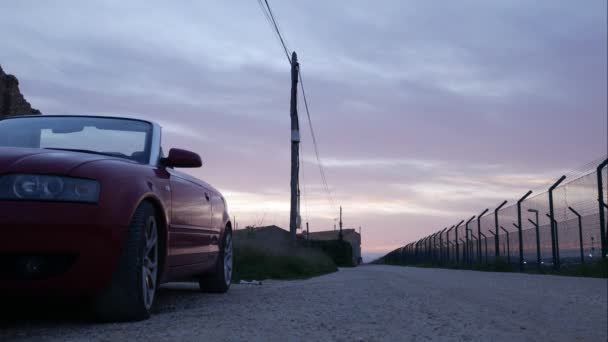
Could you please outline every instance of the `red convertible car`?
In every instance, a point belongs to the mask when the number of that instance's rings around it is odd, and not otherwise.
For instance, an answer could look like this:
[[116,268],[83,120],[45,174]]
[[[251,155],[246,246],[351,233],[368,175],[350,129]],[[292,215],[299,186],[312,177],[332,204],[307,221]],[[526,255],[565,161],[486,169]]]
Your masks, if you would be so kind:
[[202,166],[201,158],[195,153],[173,148],[165,156],[161,143],[161,127],[157,124],[142,120],[108,117],[78,116],[45,116],[0,119],[0,289],[3,293],[46,294],[50,293],[87,295],[93,297],[96,315],[103,320],[118,321],[146,319],[149,315],[158,285],[164,282],[197,278],[202,291],[226,292],[231,284],[233,255],[231,226],[225,200],[219,192],[207,183],[175,170],[179,168],[193,168]]

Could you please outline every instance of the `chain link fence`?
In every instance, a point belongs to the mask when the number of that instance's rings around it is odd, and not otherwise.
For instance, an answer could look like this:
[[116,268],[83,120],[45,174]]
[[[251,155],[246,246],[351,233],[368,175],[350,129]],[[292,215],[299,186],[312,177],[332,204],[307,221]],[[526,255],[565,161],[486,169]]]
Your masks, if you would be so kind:
[[597,262],[608,257],[608,159],[602,161],[598,160],[581,170],[563,176],[545,192],[535,194],[531,191],[508,206],[504,203],[428,236],[392,251],[375,262],[379,263],[412,265],[419,264],[445,266],[476,266],[505,264],[509,267],[517,267],[522,271],[528,268],[542,269],[548,267],[555,269],[565,266]]

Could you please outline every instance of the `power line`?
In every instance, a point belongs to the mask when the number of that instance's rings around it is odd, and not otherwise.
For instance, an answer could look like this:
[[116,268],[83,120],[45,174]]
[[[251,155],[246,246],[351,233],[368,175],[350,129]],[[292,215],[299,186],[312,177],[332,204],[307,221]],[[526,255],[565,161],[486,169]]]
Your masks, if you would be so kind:
[[[258,5],[259,3],[260,8],[266,19],[268,24],[269,24],[274,36],[278,39],[279,39],[278,35],[276,32],[272,23],[272,19],[271,19],[266,7],[262,1],[263,0],[258,0]],[[279,42],[280,44],[280,39]]]
[[[324,168],[320,156],[318,144],[312,123],[310,112],[303,81],[301,72],[298,68],[298,75],[300,79],[300,85],[305,106],[309,126],[315,154],[318,167],[319,167],[320,174],[324,189],[327,194],[333,210],[336,210],[332,194],[328,184]],[[288,48],[287,47],[286,41],[280,31],[279,26],[275,18],[271,8],[267,0],[258,0],[258,2],[268,22],[269,22],[274,33],[278,38],[281,45],[291,66],[291,60]],[[300,165],[300,168],[303,164],[303,160]],[[307,207],[306,202],[305,198],[305,207]]]
[[301,89],[306,111],[314,149],[316,158],[324,188],[328,195],[333,209],[335,210],[336,208],[333,200],[333,196],[329,187],[328,184],[323,165],[321,161],[318,145],[316,137],[312,123],[307,99],[301,72],[299,71]]
[[[263,1],[264,0],[258,0],[258,3],[262,12],[264,15],[268,24],[276,39],[279,44],[283,45],[283,43],[280,36],[278,32],[275,28],[275,26],[268,10],[266,6]],[[289,61],[290,60],[289,56],[287,56]]]
[[279,37],[287,58],[291,65],[291,60],[290,56],[288,52],[289,50],[286,46],[286,39],[284,39],[280,31],[279,26],[276,21],[272,12],[272,10],[268,2],[268,0],[264,0],[265,3],[273,23],[275,29]]
[[300,144],[300,168],[302,176],[303,193],[304,203],[305,217],[307,223],[308,221],[308,210],[307,199],[306,182],[304,169],[303,154],[304,156],[303,146],[304,145]]
[[272,10],[267,0],[257,0],[267,20],[271,25],[271,27],[279,39],[280,43],[282,46],[288,61],[291,65],[291,58],[286,43],[285,44],[286,39],[284,39],[280,31],[277,23],[272,12]]

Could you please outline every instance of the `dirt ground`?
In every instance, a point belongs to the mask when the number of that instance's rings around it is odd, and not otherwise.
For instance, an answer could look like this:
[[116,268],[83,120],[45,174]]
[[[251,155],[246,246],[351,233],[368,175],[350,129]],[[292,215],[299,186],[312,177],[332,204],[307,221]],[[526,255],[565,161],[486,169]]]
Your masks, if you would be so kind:
[[100,324],[92,321],[79,301],[31,300],[21,304],[11,302],[0,307],[0,341],[317,341],[587,341],[606,341],[608,337],[608,282],[604,279],[595,279],[509,273],[496,273],[383,266],[364,266],[353,269],[342,269],[337,273],[302,281],[266,281],[261,285],[235,285],[227,295],[200,294],[195,284],[167,284],[160,290],[152,318],[142,322],[114,324]]

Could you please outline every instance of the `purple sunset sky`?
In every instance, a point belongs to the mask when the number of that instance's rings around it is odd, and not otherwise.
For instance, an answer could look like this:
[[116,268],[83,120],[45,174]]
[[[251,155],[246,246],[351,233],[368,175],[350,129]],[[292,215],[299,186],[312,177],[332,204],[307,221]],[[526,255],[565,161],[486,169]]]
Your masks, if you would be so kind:
[[[607,154],[607,1],[470,1],[440,2],[400,1],[269,1],[290,47],[298,52],[322,159],[336,204],[344,207],[346,227],[363,226],[363,251],[367,258],[402,245],[502,201],[518,197],[529,188],[543,187],[564,172]],[[289,67],[280,47],[255,0],[223,1],[57,1],[49,2],[23,0],[5,2],[0,10],[0,65],[20,79],[21,90],[32,105],[47,114],[123,115],[158,120],[165,128],[165,147],[184,147],[201,153],[206,166],[191,173],[215,185],[226,195],[230,209],[241,225],[265,223],[287,227],[289,204]],[[302,104],[300,114],[304,156],[302,215],[313,231],[331,228],[337,215],[323,192]]]

